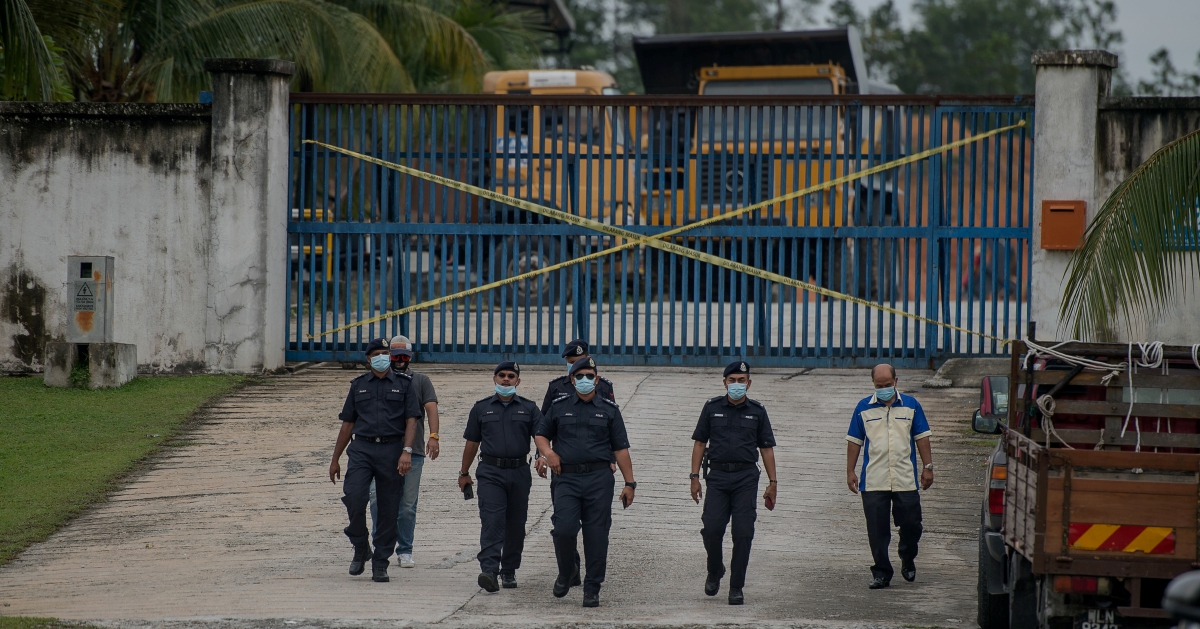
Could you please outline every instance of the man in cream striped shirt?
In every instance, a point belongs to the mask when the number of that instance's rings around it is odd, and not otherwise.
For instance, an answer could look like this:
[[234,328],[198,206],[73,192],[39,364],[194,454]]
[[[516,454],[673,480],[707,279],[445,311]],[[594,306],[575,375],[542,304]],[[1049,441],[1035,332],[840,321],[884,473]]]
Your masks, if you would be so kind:
[[[871,589],[887,588],[894,573],[889,554],[891,531],[889,512],[899,530],[899,551],[902,578],[910,582],[916,578],[915,560],[922,531],[920,500],[917,488],[927,489],[933,484],[933,466],[929,441],[931,433],[921,406],[912,396],[901,396],[896,390],[896,371],[890,364],[879,364],[870,372],[875,392],[858,403],[851,420],[847,436],[847,484],[852,493],[861,494],[867,523],[868,538],[873,558]],[[862,451],[861,478],[854,471]],[[918,451],[924,467],[918,473],[916,459]]]

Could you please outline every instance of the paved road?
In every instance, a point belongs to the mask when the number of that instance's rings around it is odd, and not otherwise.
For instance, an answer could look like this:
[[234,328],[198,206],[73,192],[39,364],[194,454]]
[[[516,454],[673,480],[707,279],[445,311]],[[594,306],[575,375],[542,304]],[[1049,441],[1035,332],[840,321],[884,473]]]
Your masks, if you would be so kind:
[[[613,380],[628,424],[639,491],[636,503],[627,511],[615,508],[608,576],[599,610],[581,609],[579,588],[562,600],[549,595],[555,572],[551,543],[548,481],[535,478],[525,562],[518,574],[520,588],[487,595],[476,587],[477,507],[455,491],[462,430],[470,405],[490,390],[490,368],[429,366],[442,403],[444,458],[426,463],[417,527],[416,570],[392,568],[393,582],[381,585],[345,574],[351,548],[341,532],[345,517],[338,488],[327,482],[328,459],[342,399],[352,372],[321,367],[270,379],[229,396],[211,410],[210,417],[111,498],[0,570],[0,614],[91,620],[114,626],[296,627],[377,625],[442,627],[603,625],[698,626],[732,623],[760,626],[848,627],[853,626],[974,626],[976,537],[984,444],[970,436],[967,417],[977,395],[967,390],[924,391],[914,388],[929,372],[901,372],[901,388],[920,395],[932,423],[939,480],[925,496],[925,525],[916,584],[896,580],[890,590],[867,591],[869,561],[860,502],[844,488],[844,432],[851,407],[870,387],[866,370],[776,370],[754,374],[751,395],[768,406],[778,436],[779,504],[774,512],[760,511],[744,608],[703,596],[704,557],[699,538],[700,510],[686,494],[690,433],[703,400],[719,393],[719,374],[685,369],[614,369],[603,372]],[[562,370],[532,367],[525,369],[523,393],[540,401],[545,382]]]

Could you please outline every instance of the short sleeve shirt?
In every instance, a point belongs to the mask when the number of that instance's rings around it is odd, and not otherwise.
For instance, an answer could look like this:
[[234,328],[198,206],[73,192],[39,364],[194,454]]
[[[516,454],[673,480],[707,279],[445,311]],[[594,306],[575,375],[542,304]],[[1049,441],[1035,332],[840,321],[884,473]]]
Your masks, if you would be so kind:
[[413,441],[413,455],[425,456],[425,405],[430,402],[438,402],[433,384],[427,375],[413,371],[409,368],[408,375],[412,376],[412,383],[422,414],[418,417],[417,426],[417,433]]
[[573,465],[613,461],[613,452],[630,448],[621,411],[615,403],[597,395],[585,402],[576,393],[555,400],[535,430],[535,435],[551,440],[554,452],[558,454],[564,464]]
[[422,411],[414,392],[412,378],[389,369],[382,378],[371,371],[357,377],[351,382],[350,389],[339,417],[342,422],[354,423],[353,434],[362,437],[383,437],[396,438],[404,435],[406,420],[410,418],[420,418]]
[[759,455],[758,448],[772,448],[776,445],[769,419],[765,407],[755,400],[745,398],[741,404],[735,404],[725,395],[710,400],[705,404],[692,437],[693,440],[707,443],[709,447],[709,460],[718,463],[757,463]]
[[931,432],[922,408],[915,398],[898,393],[891,407],[880,403],[874,395],[859,401],[851,420],[846,440],[863,446],[863,460],[860,472],[860,491],[915,491],[918,487],[918,477],[915,441],[931,437]]
[[469,414],[464,434],[466,440],[480,443],[480,452],[485,456],[510,459],[526,457],[531,449],[531,441],[536,425],[542,420],[542,414],[533,401],[515,395],[509,403],[503,402],[498,395],[493,394],[475,404]]

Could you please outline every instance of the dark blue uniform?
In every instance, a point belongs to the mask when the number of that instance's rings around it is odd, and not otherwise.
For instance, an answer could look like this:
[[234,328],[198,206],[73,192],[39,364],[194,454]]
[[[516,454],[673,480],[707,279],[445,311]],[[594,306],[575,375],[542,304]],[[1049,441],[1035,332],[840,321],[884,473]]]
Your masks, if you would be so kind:
[[404,445],[405,424],[408,418],[420,418],[422,412],[415,394],[410,391],[412,381],[410,376],[390,370],[381,378],[370,371],[354,379],[340,415],[340,421],[354,423],[353,440],[347,449],[348,463],[343,484],[343,502],[347,508],[350,525],[343,530],[356,547],[369,544],[366,513],[372,479],[376,483],[379,520],[374,537],[373,567],[384,570],[397,542],[396,520],[404,481],[397,469]]
[[[550,381],[545,398],[540,409],[543,416],[547,413],[552,402],[562,396],[576,394],[573,379],[568,375],[564,375]],[[597,376],[595,392],[597,396],[615,402],[615,393],[611,381],[601,376]]]
[[528,458],[535,427],[543,416],[533,401],[515,395],[507,404],[494,394],[477,402],[470,412],[464,434],[466,440],[480,443],[480,462],[476,470],[481,527],[480,540],[481,549],[477,556],[482,573],[513,575],[520,565],[525,535],[529,496],[532,480]]
[[609,532],[611,527],[614,490],[613,474],[609,466],[614,452],[630,448],[621,410],[615,403],[597,395],[586,402],[573,392],[553,401],[534,434],[551,440],[553,451],[561,458],[562,473],[554,475],[550,484],[554,509],[552,535],[554,542],[560,577],[569,577],[578,569],[577,538],[582,528],[586,576],[583,581],[585,595],[598,593],[605,578]]
[[703,526],[701,533],[708,556],[708,573],[719,578],[726,573],[722,557],[722,543],[726,528],[732,518],[733,553],[731,560],[730,588],[740,588],[744,586],[756,518],[756,501],[760,473],[757,465],[759,448],[773,448],[775,441],[765,407],[760,403],[747,397],[739,404],[732,403],[726,395],[710,399],[705,405],[691,439],[708,444],[710,469],[706,478],[707,490],[702,518]]

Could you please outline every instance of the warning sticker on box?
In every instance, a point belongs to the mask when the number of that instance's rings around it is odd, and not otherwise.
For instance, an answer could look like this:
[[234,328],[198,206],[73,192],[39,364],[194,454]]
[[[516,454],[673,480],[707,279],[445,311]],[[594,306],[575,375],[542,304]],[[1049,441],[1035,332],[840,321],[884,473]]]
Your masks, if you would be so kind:
[[76,291],[74,298],[73,311],[77,312],[84,311],[95,311],[95,294],[90,282],[80,282]]

